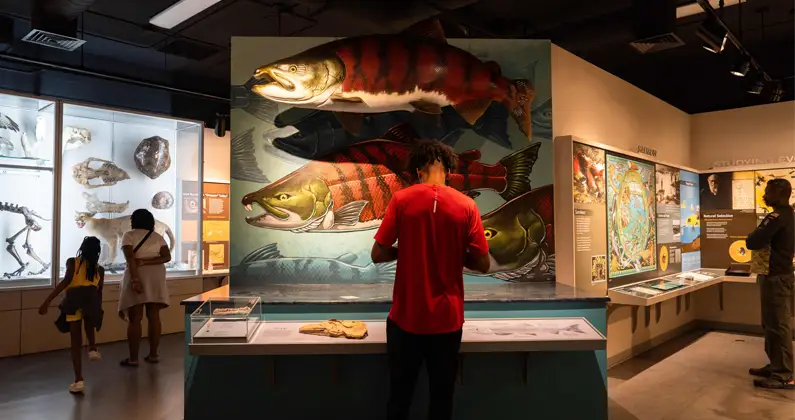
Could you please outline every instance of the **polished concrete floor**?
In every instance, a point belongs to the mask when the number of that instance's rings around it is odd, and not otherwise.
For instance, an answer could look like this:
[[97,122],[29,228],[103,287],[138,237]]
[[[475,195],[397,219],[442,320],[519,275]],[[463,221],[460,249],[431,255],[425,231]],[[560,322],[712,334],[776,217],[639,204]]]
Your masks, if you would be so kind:
[[[762,366],[765,361],[761,338],[715,332],[709,333],[694,332],[678,338],[609,370],[610,420],[716,420],[721,419],[744,420],[795,420],[795,391],[773,391],[754,389],[746,371],[749,366]],[[27,420],[55,419],[72,420],[112,419],[117,420],[177,420],[182,419],[183,373],[182,334],[164,337],[161,353],[161,363],[154,365],[142,364],[138,369],[120,368],[117,362],[126,356],[126,345],[122,343],[101,346],[103,361],[85,364],[86,392],[85,396],[73,396],[66,391],[72,377],[68,351],[63,351],[13,358],[0,359],[0,419]]]

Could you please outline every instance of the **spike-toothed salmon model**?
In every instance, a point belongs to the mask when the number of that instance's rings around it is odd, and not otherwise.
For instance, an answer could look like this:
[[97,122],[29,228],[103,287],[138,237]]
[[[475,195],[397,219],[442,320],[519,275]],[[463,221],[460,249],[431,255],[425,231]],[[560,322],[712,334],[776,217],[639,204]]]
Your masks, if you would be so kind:
[[447,44],[438,21],[432,20],[419,23],[403,33],[395,35],[375,35],[347,38],[326,43],[295,55],[258,68],[248,84],[254,93],[276,102],[303,108],[334,111],[344,127],[353,133],[358,133],[362,124],[362,113],[376,113],[401,110],[440,115],[444,106],[452,106],[469,124],[474,125],[494,101],[504,104],[527,137],[531,137],[530,106],[534,96],[534,89],[529,80],[510,80],[503,76],[499,65],[494,62],[484,62],[468,52]]
[[[395,192],[412,184],[412,178],[404,166],[413,145],[395,141],[379,139],[357,144],[349,148],[309,163],[260,190],[245,195],[241,201],[248,211],[254,211],[255,204],[262,210],[261,214],[246,218],[247,223],[256,227],[285,230],[294,232],[343,231],[370,229],[380,225],[389,202]],[[540,142],[502,158],[498,163],[491,165],[479,162],[480,154],[478,150],[466,151],[458,155],[457,169],[448,176],[449,186],[474,196],[477,190],[491,189],[508,201],[531,189],[529,177],[537,157]]]

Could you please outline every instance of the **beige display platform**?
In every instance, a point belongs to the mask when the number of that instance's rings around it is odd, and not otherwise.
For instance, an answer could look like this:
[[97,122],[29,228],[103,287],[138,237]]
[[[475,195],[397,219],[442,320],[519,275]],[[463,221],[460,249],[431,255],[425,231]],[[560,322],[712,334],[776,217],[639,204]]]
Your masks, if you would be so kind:
[[[513,352],[605,350],[606,338],[584,318],[533,318],[529,319],[489,319],[467,320],[464,325],[461,352]],[[300,327],[313,322],[261,322],[255,334],[248,343],[194,343],[189,346],[190,354],[204,356],[233,355],[292,355],[377,354],[386,353],[386,325],[384,321],[367,321],[368,337],[359,340],[302,334],[298,332]]]

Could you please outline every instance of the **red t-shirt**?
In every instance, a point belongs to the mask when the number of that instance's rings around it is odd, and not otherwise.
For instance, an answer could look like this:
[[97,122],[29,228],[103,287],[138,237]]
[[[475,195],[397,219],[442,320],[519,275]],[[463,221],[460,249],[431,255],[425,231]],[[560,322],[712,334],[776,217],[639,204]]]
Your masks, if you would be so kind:
[[476,255],[482,255],[488,252],[488,245],[484,233],[480,215],[473,200],[455,189],[448,187],[417,184],[399,191],[392,197],[381,225],[375,237],[376,242],[384,246],[392,246],[397,240],[399,248],[390,319],[402,329],[415,334],[437,334],[453,332],[462,328],[464,321],[464,298],[463,275],[465,253],[468,251]]

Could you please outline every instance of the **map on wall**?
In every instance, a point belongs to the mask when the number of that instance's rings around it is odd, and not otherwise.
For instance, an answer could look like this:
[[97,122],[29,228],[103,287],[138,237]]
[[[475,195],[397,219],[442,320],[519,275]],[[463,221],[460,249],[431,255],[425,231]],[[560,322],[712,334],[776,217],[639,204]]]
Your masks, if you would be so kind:
[[608,238],[608,260],[609,278],[625,276],[656,270],[656,229],[655,182],[655,169],[654,165],[618,156],[607,154],[607,192],[608,214],[607,224]]

